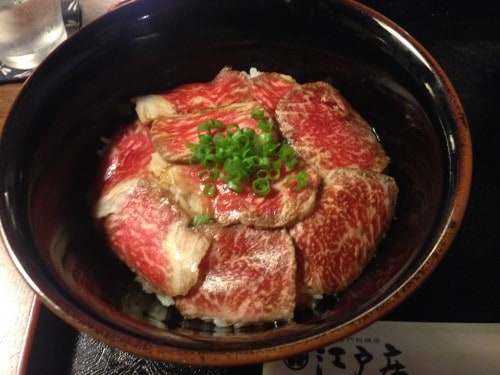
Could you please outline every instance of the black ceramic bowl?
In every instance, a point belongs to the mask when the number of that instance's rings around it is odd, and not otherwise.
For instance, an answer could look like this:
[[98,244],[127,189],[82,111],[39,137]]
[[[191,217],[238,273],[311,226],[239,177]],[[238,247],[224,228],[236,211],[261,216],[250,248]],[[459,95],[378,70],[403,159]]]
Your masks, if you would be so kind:
[[[467,202],[471,176],[471,145],[465,117],[454,89],[437,63],[410,35],[379,14],[353,1],[271,0],[238,1],[224,0],[146,0],[128,3],[84,28],[55,51],[28,80],[9,115],[0,145],[1,218],[3,239],[20,272],[46,305],[66,322],[106,343],[151,358],[185,363],[222,365],[268,361],[316,348],[347,336],[382,317],[412,293],[433,270],[449,246],[459,226]],[[96,174],[102,137],[108,137],[135,116],[129,99],[137,95],[163,91],[187,82],[208,81],[225,65],[244,71],[251,67],[290,74],[300,82],[323,80],[334,84],[375,129],[391,159],[389,173],[395,177],[400,189],[396,218],[377,255],[359,279],[340,295],[337,303],[307,315],[299,315],[293,324],[218,332],[205,325],[186,325],[174,314],[161,321],[145,320],[133,313],[135,307],[147,310],[152,302],[134,289],[133,274],[114,258],[94,228],[89,214],[88,189]]]

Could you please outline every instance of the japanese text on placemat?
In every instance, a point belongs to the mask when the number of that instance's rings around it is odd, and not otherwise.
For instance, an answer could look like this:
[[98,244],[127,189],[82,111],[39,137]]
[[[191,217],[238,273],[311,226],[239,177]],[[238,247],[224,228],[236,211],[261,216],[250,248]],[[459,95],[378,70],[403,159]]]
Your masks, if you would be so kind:
[[403,352],[393,344],[386,342],[382,342],[379,338],[351,336],[330,346],[318,349],[318,350],[285,359],[284,364],[287,368],[293,371],[301,371],[307,368],[317,375],[330,374],[351,374],[360,375],[364,374],[399,375],[408,375],[406,368],[401,359]]

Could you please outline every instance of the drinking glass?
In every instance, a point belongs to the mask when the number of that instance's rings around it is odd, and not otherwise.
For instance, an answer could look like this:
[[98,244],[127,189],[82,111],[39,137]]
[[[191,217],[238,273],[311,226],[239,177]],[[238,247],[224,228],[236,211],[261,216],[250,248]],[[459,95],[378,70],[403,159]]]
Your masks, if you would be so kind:
[[67,35],[63,20],[60,0],[0,0],[0,60],[7,66],[18,69],[33,69],[58,45],[67,38]]

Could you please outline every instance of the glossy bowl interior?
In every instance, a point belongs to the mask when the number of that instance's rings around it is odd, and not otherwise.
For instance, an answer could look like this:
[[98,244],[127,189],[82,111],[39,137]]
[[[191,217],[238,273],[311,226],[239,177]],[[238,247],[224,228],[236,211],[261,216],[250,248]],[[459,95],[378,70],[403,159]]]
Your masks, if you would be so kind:
[[[471,146],[466,122],[459,100],[444,73],[424,49],[395,24],[370,9],[351,1],[260,0],[246,1],[146,0],[127,4],[87,26],[56,50],[29,79],[10,113],[0,145],[1,216],[4,242],[21,273],[47,306],[69,324],[109,344],[150,358],[197,364],[231,364],[269,361],[315,348],[345,337],[380,318],[412,293],[433,270],[449,246],[462,219],[469,191],[471,168]],[[135,307],[145,310],[153,309],[154,299],[142,294],[136,287],[131,272],[115,259],[94,227],[89,212],[88,190],[96,174],[102,141],[135,117],[130,97],[166,90],[187,82],[208,81],[224,66],[248,71],[250,67],[289,74],[301,82],[322,80],[334,84],[375,129],[392,161],[388,172],[396,178],[400,191],[395,220],[378,253],[361,277],[334,301],[329,301],[312,313],[298,312],[294,323],[241,329],[215,330],[208,324],[186,324],[173,311],[165,318],[144,319]]]

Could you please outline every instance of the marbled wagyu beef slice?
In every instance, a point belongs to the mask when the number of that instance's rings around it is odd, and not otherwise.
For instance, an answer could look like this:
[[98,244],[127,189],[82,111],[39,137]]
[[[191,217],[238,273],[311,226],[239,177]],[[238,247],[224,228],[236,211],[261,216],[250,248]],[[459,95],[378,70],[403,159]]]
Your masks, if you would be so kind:
[[235,226],[209,228],[213,237],[212,244],[200,266],[200,282],[185,296],[176,299],[176,305],[180,313],[186,317],[213,320],[219,325],[243,324],[292,319],[295,307],[295,281],[296,269],[295,250],[287,230],[263,230],[237,225]]
[[284,94],[297,85],[292,77],[278,73],[258,72],[250,75],[225,66],[211,82],[185,84],[164,93],[140,96],[133,99],[139,120],[145,124],[161,117],[198,112],[210,109],[224,107],[231,104],[255,101],[259,102],[263,108],[273,115],[278,102]]
[[157,151],[166,161],[178,163],[188,163],[193,152],[185,144],[190,143],[194,144],[198,143],[198,126],[210,120],[217,120],[221,122],[225,125],[236,124],[241,128],[246,127],[256,130],[258,121],[251,116],[252,110],[261,110],[262,106],[256,101],[232,104],[224,107],[212,108],[205,111],[159,118],[153,121],[151,129],[151,136],[154,144]]
[[382,172],[390,161],[371,128],[341,95],[338,91],[328,84],[323,82],[302,84],[291,90],[280,100],[276,112],[276,118],[283,135],[295,149],[297,153],[324,178],[330,170],[340,167],[349,167],[372,170],[378,172]]
[[188,227],[188,217],[171,202],[153,180],[149,178],[149,167],[154,149],[147,128],[138,123],[117,136],[104,155],[102,177],[99,181],[103,184],[100,188],[101,194],[94,208],[94,217],[101,220],[111,248],[117,256],[144,280],[160,293],[170,296],[184,294],[198,281],[198,265],[209,246],[210,240],[202,234]]
[[160,95],[173,105],[177,113],[182,114],[197,112],[211,108],[222,107],[230,104],[253,101],[248,82],[248,77],[246,73],[225,67],[218,73],[212,81],[200,83],[187,83]]
[[273,116],[279,101],[283,96],[293,88],[298,86],[297,82],[291,77],[283,74],[272,72],[262,72],[249,78],[250,92],[252,97],[257,101],[262,104],[265,109]]
[[[235,192],[228,188],[222,180],[213,182],[216,190],[215,197],[207,198],[202,192],[203,182],[200,181],[199,174],[204,168],[196,165],[184,165],[176,164],[163,169],[162,174],[159,178],[163,181],[163,186],[171,192],[176,202],[192,216],[199,214],[207,214],[213,217],[219,225],[227,225],[240,223],[260,228],[277,228],[291,225],[301,220],[313,211],[318,187],[321,181],[319,177],[310,167],[303,165],[292,172],[283,171],[283,179],[273,184],[271,193],[264,197],[256,195],[250,186],[246,185],[240,193]],[[296,190],[287,187],[285,183],[287,175],[296,173],[305,170],[308,174],[308,184],[304,189]]]
[[297,261],[300,268],[298,273],[303,275],[303,292],[310,295],[334,294],[343,290],[356,279],[374,255],[377,246],[383,238],[390,225],[394,213],[398,190],[393,178],[383,174],[352,168],[339,168],[329,172],[325,178],[323,187],[319,194],[316,209],[312,214],[292,228],[290,232],[297,250]]

